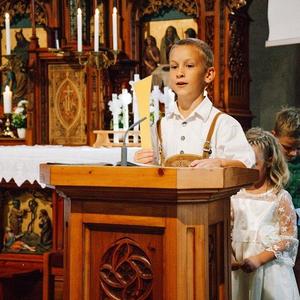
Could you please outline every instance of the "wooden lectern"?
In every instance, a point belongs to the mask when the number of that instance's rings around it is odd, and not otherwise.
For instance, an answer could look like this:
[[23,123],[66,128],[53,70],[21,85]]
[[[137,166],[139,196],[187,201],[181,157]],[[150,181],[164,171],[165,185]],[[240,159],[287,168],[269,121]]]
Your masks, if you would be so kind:
[[253,183],[257,177],[257,171],[239,168],[194,169],[188,168],[121,167],[110,167],[79,165],[45,165],[41,166],[41,181],[54,187],[66,197],[67,242],[65,248],[65,282],[66,298],[74,300],[91,299],[167,299],[172,300],[207,299],[230,299],[230,196],[235,193],[242,187]]

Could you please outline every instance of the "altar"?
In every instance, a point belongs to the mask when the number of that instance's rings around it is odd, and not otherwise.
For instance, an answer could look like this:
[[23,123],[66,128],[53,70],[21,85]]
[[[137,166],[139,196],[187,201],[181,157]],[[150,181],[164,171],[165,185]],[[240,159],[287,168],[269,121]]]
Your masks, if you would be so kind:
[[[22,145],[24,146],[0,146],[0,181],[4,180],[8,182],[13,179],[17,186],[21,186],[26,181],[32,184],[35,182],[45,188],[45,184],[40,182],[39,175],[39,168],[40,164],[45,163],[84,164],[115,164],[121,160],[121,147],[103,148],[97,148],[85,146],[79,146],[75,147],[67,146],[48,145],[44,146],[42,145],[28,146]],[[133,161],[133,157],[138,148],[134,147],[128,147],[128,161]]]
[[[114,164],[121,160],[121,148],[97,148],[85,146],[74,147],[60,146],[27,146],[0,146],[0,217],[1,221],[0,232],[0,300],[5,299],[16,300],[21,299],[42,300],[43,286],[45,287],[45,277],[50,260],[50,253],[60,253],[64,252],[65,212],[65,201],[53,187],[47,187],[40,179],[40,164],[45,163],[53,164],[84,165]],[[63,281],[62,263],[60,268],[56,268],[52,287],[56,300],[62,299]],[[41,246],[41,241],[45,240],[43,215],[51,225],[52,236]],[[10,245],[7,241],[7,228],[18,228],[19,232],[14,236],[20,236]],[[132,161],[136,148],[128,148],[128,160]],[[48,294],[44,292],[43,299],[47,299]],[[16,218],[8,217],[13,215],[13,210]],[[17,224],[13,219],[18,220]]]

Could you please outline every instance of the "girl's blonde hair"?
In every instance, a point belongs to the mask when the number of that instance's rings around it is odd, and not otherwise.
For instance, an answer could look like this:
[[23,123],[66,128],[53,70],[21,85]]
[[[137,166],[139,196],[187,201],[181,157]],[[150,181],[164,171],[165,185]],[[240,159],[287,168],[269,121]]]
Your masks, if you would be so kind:
[[289,179],[289,172],[288,167],[281,149],[281,147],[276,138],[269,132],[265,131],[261,128],[255,127],[247,131],[246,134],[247,139],[250,145],[258,147],[263,153],[265,161],[267,165],[267,173],[268,179],[274,188],[276,193],[280,191],[287,183]]

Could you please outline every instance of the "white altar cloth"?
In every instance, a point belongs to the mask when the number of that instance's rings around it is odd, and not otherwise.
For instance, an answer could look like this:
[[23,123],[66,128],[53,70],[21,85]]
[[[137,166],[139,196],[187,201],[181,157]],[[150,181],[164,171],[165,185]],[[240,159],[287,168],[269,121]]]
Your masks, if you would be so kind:
[[[26,180],[33,184],[35,181],[43,187],[46,185],[39,181],[39,168],[41,163],[55,163],[78,164],[96,164],[101,162],[114,164],[121,160],[121,148],[117,147],[109,148],[95,148],[87,146],[74,147],[68,146],[37,145],[33,146],[0,146],[0,182],[3,178],[8,183],[12,178],[18,186],[22,185]],[[128,161],[133,161],[133,156],[138,148],[130,147],[128,149]]]

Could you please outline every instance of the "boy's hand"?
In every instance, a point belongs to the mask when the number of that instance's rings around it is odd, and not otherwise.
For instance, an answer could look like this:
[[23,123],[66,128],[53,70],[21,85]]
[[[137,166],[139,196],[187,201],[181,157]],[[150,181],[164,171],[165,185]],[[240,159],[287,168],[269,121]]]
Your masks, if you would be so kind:
[[190,167],[199,168],[207,168],[222,167],[222,160],[217,158],[213,158],[215,159],[209,159],[197,160],[193,161],[190,165]]
[[134,161],[138,163],[147,164],[153,164],[154,162],[154,151],[151,149],[141,149],[136,152],[134,156]]
[[259,255],[255,255],[257,256],[252,256],[245,259],[241,265],[241,269],[246,273],[250,273],[254,271],[259,268],[262,264],[261,260],[260,259]]

